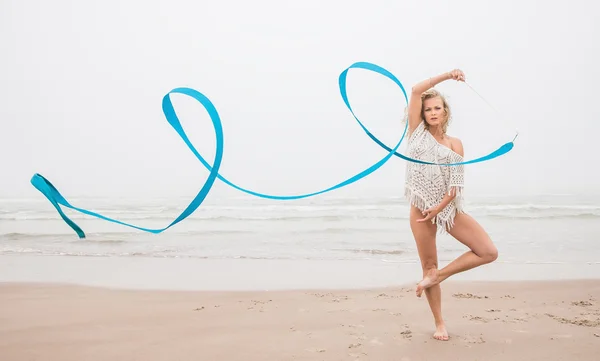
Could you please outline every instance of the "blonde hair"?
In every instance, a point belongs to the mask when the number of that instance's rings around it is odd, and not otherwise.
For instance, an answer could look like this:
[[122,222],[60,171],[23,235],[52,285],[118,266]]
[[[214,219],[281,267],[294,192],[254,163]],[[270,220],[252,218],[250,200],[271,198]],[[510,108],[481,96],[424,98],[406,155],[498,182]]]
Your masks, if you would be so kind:
[[426,129],[429,127],[429,124],[426,122],[424,114],[424,101],[433,98],[438,97],[442,100],[444,111],[446,116],[446,120],[442,126],[442,130],[443,134],[446,134],[448,126],[450,122],[451,116],[451,112],[450,107],[445,97],[439,92],[435,89],[431,88],[421,94],[421,98],[422,104],[421,111],[420,115]]

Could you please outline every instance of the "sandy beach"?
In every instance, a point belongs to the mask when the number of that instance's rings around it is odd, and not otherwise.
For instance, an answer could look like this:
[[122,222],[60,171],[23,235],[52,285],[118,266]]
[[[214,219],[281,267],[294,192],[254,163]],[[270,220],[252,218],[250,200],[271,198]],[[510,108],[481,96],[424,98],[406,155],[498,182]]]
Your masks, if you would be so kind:
[[[515,2],[437,1],[211,1],[28,1],[4,0],[0,2],[0,95],[4,101],[0,109],[0,361],[600,361],[600,188],[596,137],[600,132],[600,113],[597,104],[600,58],[599,1]],[[478,222],[498,249],[498,258],[477,268],[474,261],[442,283],[442,311],[449,340],[434,340],[436,325],[426,296],[415,296],[426,264],[442,269],[465,253],[495,254],[472,224],[453,217],[452,229],[421,231],[415,229],[413,203],[441,209],[434,222],[443,218],[449,202]]]
[[432,340],[433,323],[426,299],[416,297],[412,286],[354,290],[225,291],[160,291],[115,289],[55,284],[5,283],[0,285],[0,354],[5,361],[34,360],[142,360],[146,361],[173,360],[435,360],[595,360],[600,346],[600,281],[468,282],[450,280],[443,284],[443,308],[451,339],[447,342]]

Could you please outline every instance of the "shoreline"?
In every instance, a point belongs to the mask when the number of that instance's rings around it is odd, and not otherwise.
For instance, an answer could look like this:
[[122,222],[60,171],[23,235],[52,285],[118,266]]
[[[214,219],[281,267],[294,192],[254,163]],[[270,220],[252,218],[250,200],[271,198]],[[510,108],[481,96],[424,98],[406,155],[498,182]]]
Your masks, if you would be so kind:
[[[293,260],[209,259],[122,257],[80,257],[72,256],[2,255],[0,259],[0,282],[51,283],[104,287],[120,289],[167,290],[192,290],[222,291],[249,290],[359,289],[398,287],[417,283],[422,277],[420,267],[416,262],[398,263],[363,260],[341,261]],[[573,263],[555,264],[528,264],[495,262],[470,271],[453,276],[451,281],[533,281],[594,279],[600,272],[600,264],[577,264]],[[441,262],[440,268],[447,263]]]
[[[399,283],[394,285],[378,286],[340,287],[336,288],[318,287],[271,289],[181,289],[137,288],[138,287],[127,288],[115,286],[88,285],[84,284],[63,282],[46,282],[32,281],[28,282],[18,281],[0,281],[0,290],[11,288],[36,288],[57,289],[61,288],[70,289],[84,289],[100,291],[129,293],[166,294],[210,294],[235,295],[266,294],[270,293],[274,294],[334,291],[340,293],[351,293],[372,292],[391,291],[400,289],[406,292],[415,289],[417,283]],[[513,280],[464,280],[448,279],[442,284],[450,284],[454,287],[479,287],[486,290],[496,287],[503,287],[512,286],[518,289],[526,289],[530,286],[540,287],[572,284],[596,285],[600,286],[600,276],[595,277],[554,280],[550,279],[538,280],[531,279]]]
[[452,359],[502,361],[513,359],[556,361],[565,359],[590,361],[595,358],[600,342],[600,279],[557,281],[462,281],[448,280],[442,283],[442,308],[450,336],[449,342],[432,340],[434,323],[425,297],[416,298],[413,285],[356,289],[251,290],[230,291],[121,289],[48,283],[0,283],[0,354],[13,361],[36,359],[68,361],[83,360],[128,360],[137,359],[150,361],[185,360],[350,360],[405,361],[446,359],[451,353]]

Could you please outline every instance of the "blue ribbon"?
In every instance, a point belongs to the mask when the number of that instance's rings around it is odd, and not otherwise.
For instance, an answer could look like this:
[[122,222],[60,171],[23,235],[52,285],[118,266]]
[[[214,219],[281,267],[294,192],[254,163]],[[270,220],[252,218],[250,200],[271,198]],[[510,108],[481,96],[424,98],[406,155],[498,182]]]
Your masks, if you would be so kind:
[[[381,67],[367,62],[356,62],[342,72],[339,77],[340,92],[345,104],[359,124],[369,137],[388,152],[383,158],[371,166],[355,175],[335,185],[323,190],[306,194],[281,196],[258,193],[241,187],[231,182],[218,173],[223,155],[223,132],[221,120],[216,109],[210,100],[203,94],[193,89],[187,88],[177,88],[172,90],[163,97],[162,104],[163,112],[167,120],[202,164],[210,171],[208,178],[199,192],[181,214],[166,227],[158,229],[151,229],[137,226],[107,217],[91,211],[73,206],[66,200],[52,183],[37,172],[31,179],[31,184],[43,194],[56,209],[64,221],[77,233],[80,238],[85,238],[85,234],[81,228],[65,215],[60,205],[80,212],[112,222],[144,231],[154,233],[162,232],[183,220],[195,211],[205,199],[217,178],[230,186],[248,194],[264,198],[282,200],[300,199],[328,192],[355,182],[363,178],[377,170],[393,156],[412,162],[435,165],[436,163],[431,163],[407,157],[397,152],[408,130],[408,121],[405,127],[401,138],[393,148],[388,147],[373,135],[369,131],[355,115],[348,100],[346,90],[346,79],[348,71],[353,68],[359,68],[372,71],[382,75],[393,81],[402,91],[406,102],[408,105],[408,97],[402,84],[393,74]],[[189,140],[181,125],[174,109],[170,98],[170,94],[181,94],[186,95],[200,102],[208,112],[214,127],[216,139],[216,151],[212,165],[201,156]],[[466,162],[447,164],[438,164],[443,166],[475,163],[495,158],[510,151],[515,145],[510,141],[488,155]]]

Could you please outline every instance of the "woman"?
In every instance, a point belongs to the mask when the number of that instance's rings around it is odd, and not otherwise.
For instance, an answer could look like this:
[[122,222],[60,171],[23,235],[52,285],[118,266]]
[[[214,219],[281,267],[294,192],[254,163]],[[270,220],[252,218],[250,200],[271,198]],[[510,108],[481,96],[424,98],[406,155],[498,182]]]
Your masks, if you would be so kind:
[[[416,243],[423,272],[423,279],[417,284],[416,293],[420,298],[424,290],[435,321],[436,330],[432,337],[438,340],[449,340],[441,310],[441,289],[439,283],[453,275],[496,260],[499,253],[485,230],[469,215],[464,213],[461,200],[464,183],[464,166],[448,166],[430,165],[408,162],[405,189],[405,195],[410,203],[410,224]],[[432,87],[447,80],[465,81],[465,74],[459,69],[421,81],[413,87],[408,109],[409,128],[407,146],[407,156],[432,163],[456,163],[462,161],[464,154],[461,140],[446,134],[451,114],[447,100]],[[440,270],[438,264],[436,245],[436,234],[446,232],[471,249]]]

